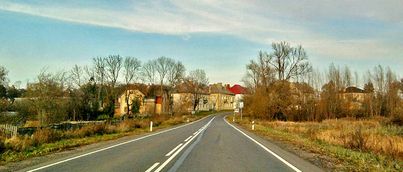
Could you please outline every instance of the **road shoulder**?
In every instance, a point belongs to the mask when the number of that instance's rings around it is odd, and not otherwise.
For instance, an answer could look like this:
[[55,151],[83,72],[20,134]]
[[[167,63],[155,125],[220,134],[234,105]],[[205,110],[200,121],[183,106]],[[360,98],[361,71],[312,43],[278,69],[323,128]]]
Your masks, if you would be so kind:
[[313,172],[320,171],[326,171],[319,165],[321,167],[318,167],[318,164],[314,164],[310,161],[309,157],[310,157],[314,156],[310,153],[306,152],[291,145],[277,141],[272,140],[267,138],[263,138],[251,132],[250,132],[241,126],[235,123],[228,121],[224,116],[224,120],[243,132],[276,154],[282,158],[302,171],[309,171]]

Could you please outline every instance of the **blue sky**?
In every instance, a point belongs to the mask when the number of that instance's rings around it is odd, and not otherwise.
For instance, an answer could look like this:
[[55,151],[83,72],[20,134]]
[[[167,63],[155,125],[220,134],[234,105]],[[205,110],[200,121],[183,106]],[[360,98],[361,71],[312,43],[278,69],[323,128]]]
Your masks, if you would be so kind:
[[378,64],[389,66],[401,76],[403,75],[403,17],[403,1],[398,0],[372,1],[287,1],[245,0],[233,1],[220,0],[182,1],[178,0],[166,1],[65,1],[14,1],[2,0],[0,4],[0,64],[8,69],[11,82],[19,80],[23,82],[32,81],[43,67],[48,67],[50,71],[69,70],[74,64],[89,65],[93,57],[115,54],[138,57],[143,62],[161,56],[171,57],[182,61],[189,70],[201,68],[206,70],[211,82],[239,83],[245,72],[245,64],[256,57],[259,50],[270,51],[270,46],[273,41],[286,41],[294,45],[301,44],[306,50],[310,60],[316,68],[325,69],[333,62],[337,65],[348,65],[354,70],[362,72]]

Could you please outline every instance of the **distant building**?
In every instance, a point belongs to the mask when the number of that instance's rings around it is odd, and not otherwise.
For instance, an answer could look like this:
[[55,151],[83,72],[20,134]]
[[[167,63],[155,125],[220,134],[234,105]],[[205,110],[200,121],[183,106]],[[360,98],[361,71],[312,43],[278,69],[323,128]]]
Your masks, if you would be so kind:
[[[174,112],[189,112],[193,111],[193,108],[195,99],[195,95],[191,93],[185,92],[177,92],[171,94],[173,101],[173,108]],[[207,93],[200,93],[199,95],[198,102],[196,106],[196,111],[207,111],[211,110],[211,104],[209,101],[209,94]]]
[[362,89],[355,87],[346,87],[341,93],[343,99],[347,101],[348,105],[348,108],[351,110],[356,110],[361,108],[365,100],[366,96],[368,96],[368,93],[367,93]]
[[[129,102],[129,106],[131,106],[135,100],[139,101],[140,103],[140,107],[139,112],[141,115],[148,114],[146,115],[155,114],[161,114],[162,112],[162,100],[161,96],[158,96],[158,95],[160,91],[160,87],[157,85],[134,84],[128,86],[121,86],[120,91],[121,89],[121,92],[117,99],[115,103],[115,116],[121,116],[127,114],[128,114],[128,110],[126,100],[126,95],[128,98]],[[129,107],[130,111],[132,107]]]
[[222,85],[222,83],[216,83],[218,84],[213,84],[209,86],[210,101],[212,102],[213,110],[218,110],[216,111],[225,110],[232,110],[234,109],[234,105],[233,105],[235,97],[235,94],[229,91],[228,90],[225,86]]
[[[144,113],[146,109],[145,106],[144,102],[145,98],[145,94],[140,91],[136,89],[129,89],[131,90],[126,90],[121,93],[118,98],[115,108],[115,116],[122,116],[128,114],[129,114],[128,110],[130,111],[132,110],[132,106],[136,100],[137,101],[138,101],[140,105],[139,113],[142,114]],[[126,105],[129,104],[129,107]],[[128,100],[128,104],[127,102]]]
[[196,90],[199,92],[195,92],[194,88],[189,88],[189,86],[185,84],[181,84],[177,86],[176,87],[171,95],[171,96],[173,103],[173,111],[176,112],[190,112],[194,110],[194,101],[198,102],[195,108],[196,111],[208,111],[212,109],[212,105],[210,100],[210,96],[207,90],[206,89],[202,89]]
[[234,98],[233,107],[234,109],[238,109],[240,105],[240,102],[243,102],[244,95],[247,94],[247,90],[246,88],[241,86],[237,84],[236,84],[231,87],[228,85],[226,85],[227,90],[232,93],[234,94]]

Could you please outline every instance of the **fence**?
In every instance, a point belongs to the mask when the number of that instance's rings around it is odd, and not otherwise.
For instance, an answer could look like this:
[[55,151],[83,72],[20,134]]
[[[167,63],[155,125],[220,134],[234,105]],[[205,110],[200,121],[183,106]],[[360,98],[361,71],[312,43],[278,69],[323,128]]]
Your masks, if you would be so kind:
[[13,125],[7,124],[0,124],[0,128],[1,132],[5,133],[5,135],[10,137],[17,136],[18,132],[18,127]]

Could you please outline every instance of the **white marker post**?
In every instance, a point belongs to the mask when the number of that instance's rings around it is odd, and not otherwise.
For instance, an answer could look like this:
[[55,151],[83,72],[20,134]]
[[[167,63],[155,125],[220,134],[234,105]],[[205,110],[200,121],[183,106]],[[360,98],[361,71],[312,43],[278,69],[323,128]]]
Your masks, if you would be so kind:
[[252,130],[256,129],[255,128],[255,125],[253,120],[252,122]]
[[239,103],[240,112],[241,122],[242,120],[242,110],[244,106],[244,103],[242,102]]
[[153,123],[154,122],[150,121],[150,132],[152,132],[153,128]]

